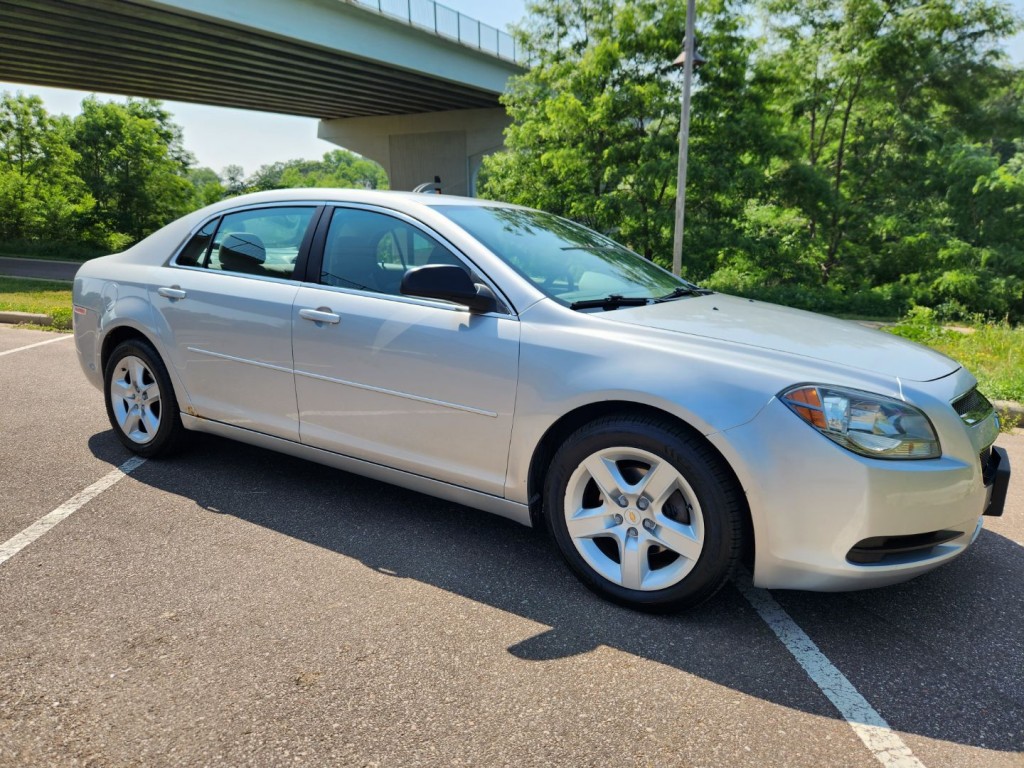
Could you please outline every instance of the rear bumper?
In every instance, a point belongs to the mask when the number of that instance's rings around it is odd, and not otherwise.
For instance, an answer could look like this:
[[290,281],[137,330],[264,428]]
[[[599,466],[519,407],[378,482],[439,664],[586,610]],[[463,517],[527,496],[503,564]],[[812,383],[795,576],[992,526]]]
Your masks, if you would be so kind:
[[102,390],[103,385],[99,351],[100,347],[99,316],[97,312],[86,307],[75,304],[73,319],[73,331],[78,361],[85,376],[90,383],[97,388]]

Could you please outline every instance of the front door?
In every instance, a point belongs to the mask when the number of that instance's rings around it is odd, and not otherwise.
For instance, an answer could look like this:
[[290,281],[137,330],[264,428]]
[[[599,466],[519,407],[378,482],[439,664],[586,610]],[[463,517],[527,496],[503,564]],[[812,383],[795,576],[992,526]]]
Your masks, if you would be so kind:
[[400,296],[398,286],[404,270],[432,262],[465,265],[451,250],[415,223],[400,216],[364,208],[337,208],[331,217],[319,270],[319,284],[303,283],[296,297],[292,319],[296,395],[303,443],[499,496],[503,495],[518,371],[519,323],[513,315],[500,313],[474,314],[455,305]]

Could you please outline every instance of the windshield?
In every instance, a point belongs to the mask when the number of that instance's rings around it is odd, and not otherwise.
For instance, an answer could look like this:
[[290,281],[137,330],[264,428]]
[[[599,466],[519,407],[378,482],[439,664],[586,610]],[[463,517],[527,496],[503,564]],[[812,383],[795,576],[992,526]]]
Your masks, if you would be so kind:
[[497,207],[441,205],[434,208],[456,223],[549,297],[566,304],[573,305],[614,297],[626,299],[661,298],[693,286],[602,235],[561,217],[535,210]]

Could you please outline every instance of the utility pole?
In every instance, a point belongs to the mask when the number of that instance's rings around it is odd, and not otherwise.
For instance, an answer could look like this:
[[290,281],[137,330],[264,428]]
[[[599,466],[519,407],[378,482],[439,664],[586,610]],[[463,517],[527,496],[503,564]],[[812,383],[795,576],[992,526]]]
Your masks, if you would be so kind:
[[673,252],[673,273],[677,276],[681,275],[683,237],[684,231],[686,187],[690,122],[690,112],[691,90],[694,67],[699,63],[696,59],[694,25],[695,27],[695,0],[688,0],[685,26],[684,51],[673,64],[683,64],[683,87],[681,101],[680,130],[678,160],[677,191],[675,213]]

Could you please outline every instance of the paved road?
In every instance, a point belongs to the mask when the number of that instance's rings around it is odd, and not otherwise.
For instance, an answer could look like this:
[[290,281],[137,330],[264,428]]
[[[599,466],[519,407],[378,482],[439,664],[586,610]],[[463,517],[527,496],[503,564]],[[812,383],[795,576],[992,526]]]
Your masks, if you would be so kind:
[[26,277],[66,281],[71,281],[82,263],[78,262],[0,257],[0,275],[19,277]]
[[[575,582],[543,537],[499,518],[265,451],[203,436],[179,459],[147,462],[0,566],[0,766],[250,765],[869,766],[1022,766],[1024,746],[1024,436],[1001,436],[1018,470],[1006,517],[990,520],[975,546],[959,560],[906,586],[851,594],[770,593],[888,724],[909,753],[875,757],[735,586],[693,613],[672,617],[647,617],[599,601]],[[78,372],[71,340],[10,352],[56,335],[0,327],[0,544],[129,459],[106,425],[101,396]]]

